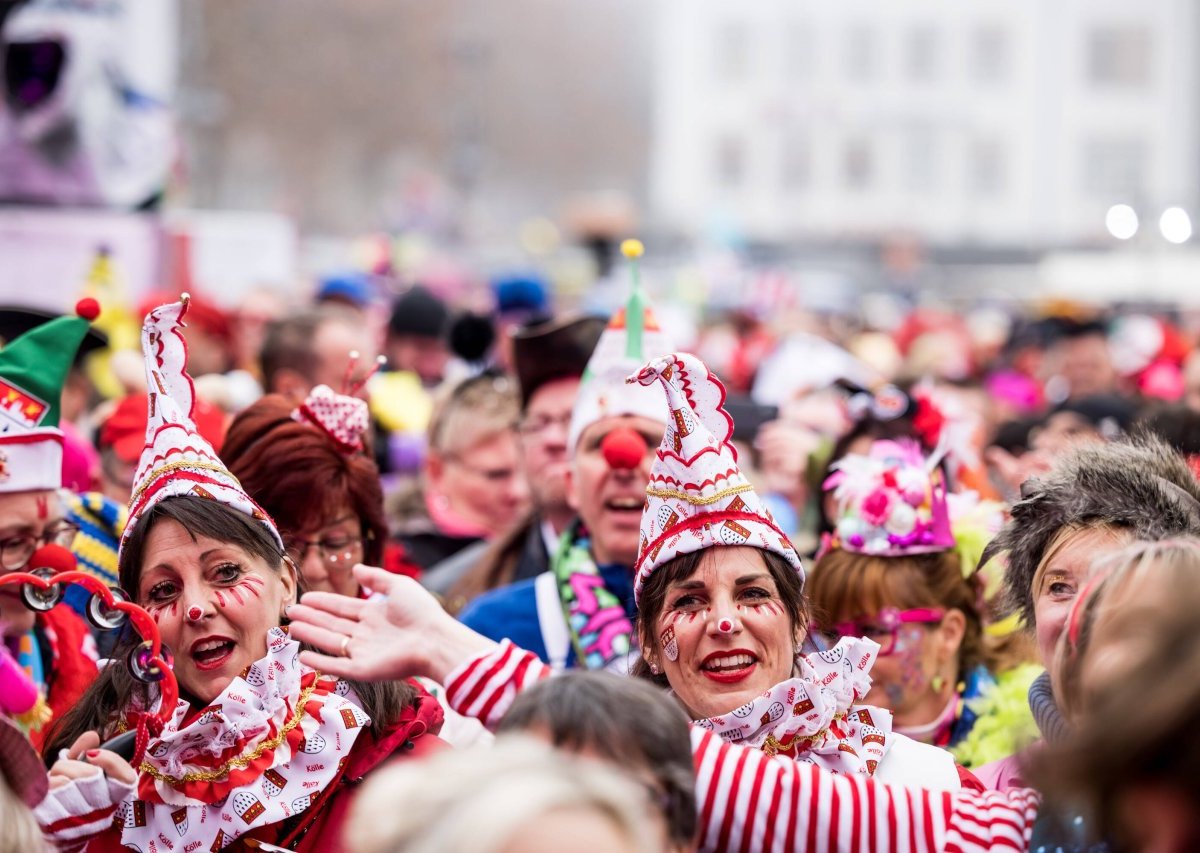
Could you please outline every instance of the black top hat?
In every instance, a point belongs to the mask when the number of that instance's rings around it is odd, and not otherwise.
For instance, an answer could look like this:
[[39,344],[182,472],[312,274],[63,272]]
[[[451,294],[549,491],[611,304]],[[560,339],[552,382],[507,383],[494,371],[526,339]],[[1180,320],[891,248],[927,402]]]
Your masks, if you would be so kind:
[[593,316],[574,316],[541,322],[523,327],[514,333],[512,339],[513,362],[520,389],[522,409],[527,406],[530,398],[537,389],[551,381],[566,377],[581,377],[600,336],[606,326],[606,319]]

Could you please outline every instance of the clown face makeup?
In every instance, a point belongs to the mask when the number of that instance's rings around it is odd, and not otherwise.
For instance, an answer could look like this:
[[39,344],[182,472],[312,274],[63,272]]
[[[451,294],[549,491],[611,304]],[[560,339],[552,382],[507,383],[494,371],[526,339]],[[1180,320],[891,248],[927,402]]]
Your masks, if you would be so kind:
[[[713,717],[733,710],[792,675],[798,635],[781,600],[779,591],[758,549],[749,547],[719,547],[709,549],[694,574],[668,586],[663,609],[656,626],[661,667],[673,690],[693,718]],[[676,657],[671,657],[669,640],[674,642]]]
[[147,609],[158,623],[163,641],[174,653],[174,670],[182,690],[201,703],[212,702],[239,673],[266,653],[266,635],[269,628],[278,626],[283,605],[295,599],[295,572],[286,561],[282,570],[276,570],[238,546],[203,536],[194,537],[177,521],[166,519],[157,522],[147,535],[136,601]]

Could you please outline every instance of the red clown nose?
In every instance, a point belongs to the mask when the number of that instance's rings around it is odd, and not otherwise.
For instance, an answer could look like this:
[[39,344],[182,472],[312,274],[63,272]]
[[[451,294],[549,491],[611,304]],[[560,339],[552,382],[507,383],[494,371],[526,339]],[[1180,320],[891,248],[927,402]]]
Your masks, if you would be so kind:
[[632,470],[638,467],[647,452],[648,446],[642,435],[631,427],[618,427],[607,434],[601,442],[601,450],[608,465],[612,468],[618,470]]

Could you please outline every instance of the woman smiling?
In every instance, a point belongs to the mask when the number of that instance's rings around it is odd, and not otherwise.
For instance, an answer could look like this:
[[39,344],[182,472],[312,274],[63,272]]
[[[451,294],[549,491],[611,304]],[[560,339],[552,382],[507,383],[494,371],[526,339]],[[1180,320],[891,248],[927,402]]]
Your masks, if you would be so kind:
[[165,645],[171,648],[181,699],[167,725],[152,733],[136,769],[115,753],[99,748],[101,741],[132,727],[160,701],[156,692],[133,680],[123,666],[107,666],[80,702],[54,729],[46,753],[60,755],[50,771],[52,791],[36,812],[45,831],[58,844],[148,849],[162,838],[178,839],[185,849],[220,849],[240,838],[297,849],[324,849],[335,842],[355,782],[388,757],[422,752],[436,746],[443,713],[436,700],[412,683],[357,684],[322,674],[298,662],[299,646],[281,626],[283,612],[296,596],[297,574],[273,522],[246,494],[195,429],[191,419],[192,399],[180,323],[186,300],[151,311],[142,331],[151,396],[147,439],[118,559],[122,588],[154,617]]

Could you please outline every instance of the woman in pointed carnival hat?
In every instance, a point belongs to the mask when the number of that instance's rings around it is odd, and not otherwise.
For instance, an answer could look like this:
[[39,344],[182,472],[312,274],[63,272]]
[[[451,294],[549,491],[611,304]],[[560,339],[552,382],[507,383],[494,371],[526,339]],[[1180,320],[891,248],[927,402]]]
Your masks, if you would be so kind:
[[[13,338],[0,352],[0,574],[26,570],[35,553],[48,543],[71,547],[78,529],[68,518],[62,496],[64,434],[59,427],[61,392],[76,351],[100,310],[95,300],[85,298],[76,305],[76,315],[52,319]],[[36,614],[22,604],[17,586],[0,588],[0,713],[10,715],[40,748],[49,722],[75,705],[96,674],[96,648],[86,624],[66,603]]]
[[50,770],[52,791],[35,812],[49,838],[56,844],[101,849],[167,847],[212,850],[253,841],[294,849],[326,849],[337,842],[341,821],[357,781],[388,757],[426,753],[440,744],[441,706],[421,688],[409,682],[361,684],[335,678],[299,663],[299,646],[282,624],[297,587],[297,571],[272,520],[247,494],[195,428],[192,418],[194,395],[183,334],[187,295],[180,302],[153,309],[144,320],[142,343],[147,372],[149,419],[126,528],[120,544],[119,573],[123,590],[155,618],[164,643],[172,650],[181,699],[167,725],[150,728],[142,762],[135,769],[117,754],[98,748],[101,741],[139,724],[160,700],[157,691],[133,680],[123,665],[107,666],[75,707],[56,724],[46,751],[61,756]]
[[[894,734],[888,711],[853,705],[868,691],[877,645],[866,639],[847,640],[825,653],[801,656],[807,625],[801,561],[739,470],[730,440],[732,421],[723,408],[724,388],[693,355],[656,358],[628,381],[665,389],[670,411],[667,431],[655,455],[643,518],[635,581],[639,610],[637,632],[645,675],[668,687],[693,718],[692,738],[700,814],[699,849],[944,850],[1023,849],[1038,806],[1033,792],[983,795],[961,787],[965,779],[947,754]],[[349,642],[349,656],[304,655],[311,664],[357,677],[382,678],[420,673],[443,679],[452,706],[495,726],[521,689],[551,675],[553,670],[507,640],[497,644],[445,615],[413,581],[359,566],[357,576],[388,594],[386,600],[366,601],[312,593],[292,613],[297,636],[334,653]]]
[[950,494],[937,456],[926,457],[912,439],[875,441],[865,453],[848,455],[837,461],[824,485],[836,508],[835,528],[818,555],[809,584],[815,628],[834,642],[841,637],[867,636],[881,645],[866,701],[890,710],[896,730],[914,739],[948,749],[966,766],[977,766],[1011,754],[1036,739],[1036,729],[1024,697],[1041,667],[1014,658],[1006,638],[990,636],[986,630],[985,583],[977,570],[979,551],[1004,523],[1003,506],[982,500],[973,492]]

